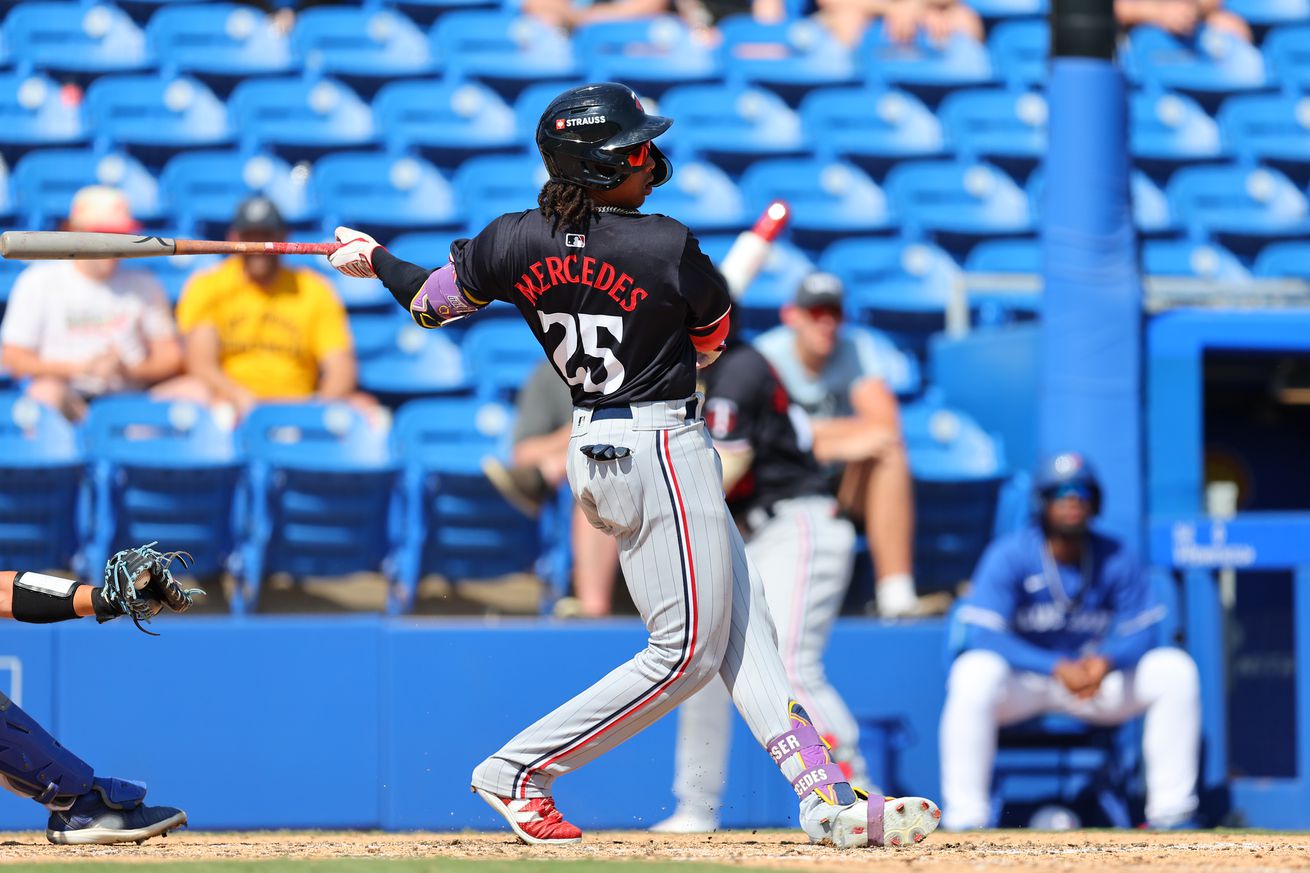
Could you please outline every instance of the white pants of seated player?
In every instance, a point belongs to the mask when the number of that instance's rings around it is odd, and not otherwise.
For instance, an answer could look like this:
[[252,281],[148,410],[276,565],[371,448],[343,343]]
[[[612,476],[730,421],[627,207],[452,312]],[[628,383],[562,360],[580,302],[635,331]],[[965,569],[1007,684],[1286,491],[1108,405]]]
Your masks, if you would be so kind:
[[[787,706],[792,695],[759,578],[748,561],[745,547],[724,503],[720,463],[701,421],[682,423],[684,403],[634,404],[635,418],[592,421],[576,409],[568,460],[568,479],[579,504],[592,524],[618,537],[624,578],[650,636],[645,648],[597,682],[520,733],[474,770],[472,785],[507,798],[548,796],[555,778],[580,767],[644,729],[716,676],[721,676],[754,736],[763,744],[789,729]],[[591,461],[578,450],[591,442],[631,447],[632,457],[614,462]],[[569,674],[594,669],[595,664],[563,664],[541,651],[541,681],[550,681],[552,673]],[[800,774],[799,764],[783,769],[787,779]]]
[[943,825],[947,830],[985,827],[989,819],[989,793],[999,727],[1015,724],[1046,713],[1063,713],[1097,725],[1119,725],[1145,712],[1143,755],[1147,793],[1147,821],[1170,822],[1195,813],[1200,735],[1199,679],[1195,663],[1183,650],[1159,647],[1147,653],[1132,670],[1110,672],[1094,697],[1080,701],[1052,676],[1014,670],[998,653],[976,649],[959,655],[950,671],[947,698],[940,725]]
[[[798,702],[806,709],[819,732],[837,739],[836,757],[852,764],[854,784],[868,788],[867,766],[859,752],[858,723],[825,675],[822,657],[848,586],[853,562],[855,531],[849,521],[836,516],[836,500],[820,496],[779,501],[773,518],[752,533],[746,547],[752,565],[758,569],[777,632],[783,663]],[[732,727],[729,695],[723,683],[713,680],[679,707],[674,786],[680,810],[717,820],[726,779]]]

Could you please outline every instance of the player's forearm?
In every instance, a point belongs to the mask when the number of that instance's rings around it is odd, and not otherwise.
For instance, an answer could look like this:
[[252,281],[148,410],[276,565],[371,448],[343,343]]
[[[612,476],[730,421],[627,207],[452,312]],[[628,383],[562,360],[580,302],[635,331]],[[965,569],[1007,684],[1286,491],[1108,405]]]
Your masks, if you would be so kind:
[[422,288],[424,283],[432,271],[396,257],[384,248],[380,247],[373,252],[372,259],[373,270],[400,306],[408,312],[414,298]]
[[1098,653],[1110,662],[1112,669],[1119,670],[1132,669],[1156,643],[1156,626],[1153,625],[1126,635],[1112,637],[1101,649]]
[[0,618],[11,618],[30,623],[47,623],[95,615],[95,594],[98,589],[91,586],[40,574],[23,573],[23,585],[15,586],[20,574],[14,571],[0,571]]

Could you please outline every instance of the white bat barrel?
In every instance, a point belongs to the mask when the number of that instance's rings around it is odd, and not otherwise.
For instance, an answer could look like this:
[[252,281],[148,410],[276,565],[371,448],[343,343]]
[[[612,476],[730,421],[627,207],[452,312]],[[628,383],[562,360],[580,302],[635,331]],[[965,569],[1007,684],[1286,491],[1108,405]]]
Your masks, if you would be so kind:
[[7,259],[30,260],[73,259],[108,259],[165,256],[175,254],[174,239],[130,234],[42,231],[7,231],[0,235],[0,255]]

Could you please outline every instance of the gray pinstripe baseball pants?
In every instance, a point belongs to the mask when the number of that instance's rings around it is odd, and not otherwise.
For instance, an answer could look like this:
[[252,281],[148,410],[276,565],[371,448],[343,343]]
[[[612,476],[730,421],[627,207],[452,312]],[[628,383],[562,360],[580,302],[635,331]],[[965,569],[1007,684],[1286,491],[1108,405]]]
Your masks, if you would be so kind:
[[[529,726],[474,770],[472,785],[504,797],[549,796],[553,779],[587,763],[653,723],[718,674],[723,678],[748,726],[761,745],[790,728],[786,705],[792,696],[759,578],[749,564],[743,543],[723,500],[719,461],[702,421],[686,422],[686,401],[633,404],[633,418],[592,421],[590,410],[575,409],[567,472],[574,494],[590,521],[619,539],[621,565],[634,602],[649,632],[647,647],[586,690]],[[578,449],[591,442],[631,447],[630,458],[601,463],[587,458]]]

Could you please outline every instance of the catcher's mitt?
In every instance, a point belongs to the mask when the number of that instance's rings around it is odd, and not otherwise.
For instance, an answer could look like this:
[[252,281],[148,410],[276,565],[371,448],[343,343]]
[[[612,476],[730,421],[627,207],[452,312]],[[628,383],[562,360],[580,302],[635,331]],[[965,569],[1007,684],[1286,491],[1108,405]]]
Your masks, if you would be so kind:
[[184,589],[173,578],[171,564],[177,559],[185,569],[191,563],[191,556],[185,552],[161,552],[155,549],[155,542],[137,548],[121,550],[110,558],[105,568],[104,585],[99,594],[110,613],[102,617],[99,609],[96,614],[101,622],[118,615],[129,615],[139,630],[151,635],[158,635],[141,626],[141,620],[149,622],[164,606],[177,613],[186,611],[193,604],[193,596],[206,593],[200,588]]

